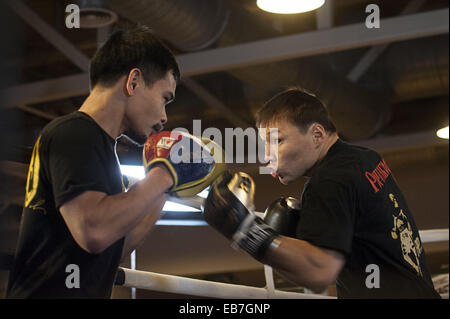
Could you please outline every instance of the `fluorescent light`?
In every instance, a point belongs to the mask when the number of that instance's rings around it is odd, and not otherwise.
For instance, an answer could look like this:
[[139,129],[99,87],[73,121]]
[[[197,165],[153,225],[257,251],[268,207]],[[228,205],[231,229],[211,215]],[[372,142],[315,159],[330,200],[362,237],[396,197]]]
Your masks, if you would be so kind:
[[145,171],[143,166],[129,165],[120,165],[120,168],[123,175],[129,176],[140,180],[144,178],[145,176]]
[[440,138],[445,139],[449,139],[449,126],[445,127],[441,129],[439,129],[436,133],[436,135]]
[[200,212],[200,210],[189,206],[173,202],[167,200],[163,208],[163,211],[168,211],[187,212]]
[[[134,178],[138,180],[142,180],[145,176],[145,171],[143,166],[127,165],[120,165],[120,168],[123,175]],[[200,212],[200,210],[189,206],[169,201],[166,201],[162,211],[191,212]],[[205,198],[208,194],[209,187],[197,195]]]
[[306,12],[314,10],[322,6],[325,2],[325,0],[257,0],[257,6],[262,10],[274,13],[285,14],[292,14]]
[[[131,177],[137,180],[142,180],[145,176],[145,171],[143,166],[129,165],[120,165],[120,169],[123,175],[126,175],[127,177]],[[200,212],[200,210],[186,205],[176,203],[168,201],[164,204],[163,211],[180,212]],[[209,191],[209,187],[208,187],[197,195],[205,199],[208,195]]]
[[159,219],[156,223],[156,225],[163,226],[205,226],[209,225],[204,221],[200,220],[169,220]]

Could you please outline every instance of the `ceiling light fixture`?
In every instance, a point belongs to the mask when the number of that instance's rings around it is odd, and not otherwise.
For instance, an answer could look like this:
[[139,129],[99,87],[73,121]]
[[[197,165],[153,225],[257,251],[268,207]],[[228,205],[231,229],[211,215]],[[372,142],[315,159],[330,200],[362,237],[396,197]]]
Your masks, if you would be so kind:
[[[130,178],[137,180],[142,180],[145,176],[145,168],[141,165],[120,165],[121,173],[126,176],[130,181]],[[169,201],[166,202],[163,208],[163,211],[192,212],[201,212],[201,210],[185,205]],[[208,195],[209,191],[209,187],[204,190],[197,195],[205,199]]]
[[449,139],[449,126],[442,128],[437,131],[436,134],[439,138],[445,139]]
[[257,0],[257,6],[261,9],[272,13],[285,14],[293,14],[311,11],[316,9],[322,6],[325,2],[325,0]]

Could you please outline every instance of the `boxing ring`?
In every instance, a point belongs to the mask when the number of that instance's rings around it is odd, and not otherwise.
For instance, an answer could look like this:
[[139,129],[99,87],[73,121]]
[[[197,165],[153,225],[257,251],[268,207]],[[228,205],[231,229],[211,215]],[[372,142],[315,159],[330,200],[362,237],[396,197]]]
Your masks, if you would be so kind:
[[[276,289],[274,282],[272,268],[264,264],[264,274],[266,283],[265,287],[256,287],[208,281],[158,273],[125,268],[119,268],[116,285],[132,288],[132,299],[137,295],[135,289],[144,289],[159,292],[191,296],[224,299],[335,299],[337,298],[321,294],[290,292]],[[433,229],[419,231],[422,243],[441,242],[448,241],[449,237],[449,229]],[[190,206],[200,208],[203,198],[195,198],[193,199],[178,199],[177,201],[186,203]],[[448,299],[448,292],[440,295]],[[446,284],[448,289],[448,274],[446,280]],[[262,213],[255,213],[261,217]],[[133,267],[133,260],[132,258],[132,269]]]
[[[224,299],[336,299],[336,297],[328,296],[324,294],[289,292],[276,289],[273,278],[273,272],[270,266],[264,264],[264,274],[266,283],[265,287],[256,287],[241,285],[224,283],[195,279],[185,277],[125,268],[119,268],[116,281],[116,285],[132,288],[132,299],[136,298],[136,289],[141,289],[159,292],[201,297]],[[448,241],[449,237],[449,229],[432,229],[428,230],[421,230],[419,233],[422,243],[443,242]],[[182,204],[201,211],[205,196],[196,196],[189,198],[180,198],[170,197],[168,200],[172,202]],[[441,296],[448,299],[448,274],[439,276],[439,285],[446,290]],[[132,252],[131,267],[135,269],[135,252]],[[263,218],[265,213],[259,212],[255,212],[256,215]],[[135,178],[129,177],[132,183],[136,182]]]
[[[288,292],[274,289],[273,283],[262,288],[240,285],[215,282],[189,278],[178,276],[135,270],[124,268],[119,268],[117,284],[127,287],[169,293],[193,296],[224,299],[303,299],[334,298],[328,296],[311,294]],[[265,266],[265,269],[269,268],[271,273],[271,267]],[[267,278],[273,278],[270,274]]]

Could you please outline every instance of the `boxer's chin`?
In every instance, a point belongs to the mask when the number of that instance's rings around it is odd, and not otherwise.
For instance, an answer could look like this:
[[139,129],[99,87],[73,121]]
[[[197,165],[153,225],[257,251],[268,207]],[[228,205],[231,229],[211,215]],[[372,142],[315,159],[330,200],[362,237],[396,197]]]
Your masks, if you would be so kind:
[[278,176],[278,178],[281,184],[286,185],[290,184],[289,183],[289,181],[283,176]]
[[292,182],[292,178],[290,176],[286,176],[282,174],[278,174],[278,178],[281,184],[282,183],[284,185],[288,185]]
[[130,141],[138,146],[143,146],[145,143],[147,139],[147,137],[145,134],[141,134],[137,132],[134,130],[130,129],[130,130],[124,132],[122,135]]

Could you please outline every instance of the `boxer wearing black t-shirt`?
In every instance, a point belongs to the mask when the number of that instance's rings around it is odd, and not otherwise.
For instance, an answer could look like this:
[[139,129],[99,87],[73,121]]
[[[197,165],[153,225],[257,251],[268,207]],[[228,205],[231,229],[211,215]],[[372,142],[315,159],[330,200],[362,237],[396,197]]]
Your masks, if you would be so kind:
[[[266,210],[264,220],[253,214],[253,194],[255,189],[253,180],[246,173],[225,174],[213,186],[205,201],[204,215],[207,222],[232,242],[233,247],[238,247],[259,261],[272,267],[276,272],[298,285],[319,293],[336,283],[338,298],[440,298],[433,286],[425,259],[425,254],[414,219],[400,190],[386,162],[374,151],[345,143],[341,140],[325,106],[314,95],[295,88],[280,93],[268,101],[256,114],[256,122],[266,146],[266,160],[273,176],[286,185],[303,177],[308,177],[300,202],[290,199],[290,208],[282,199],[279,205],[272,205]],[[272,136],[273,129],[277,129],[277,136]]]
[[339,298],[440,298],[434,289],[426,263],[424,251],[414,219],[387,163],[374,151],[346,143],[340,139],[336,128],[326,108],[317,97],[300,89],[293,88],[280,93],[267,102],[257,113],[257,125],[262,128],[278,128],[278,137],[273,143],[266,137],[266,147],[271,150],[268,157],[270,167],[281,183],[288,184],[303,176],[308,178],[301,197],[300,210],[295,236],[281,236],[274,240],[263,259],[283,276],[318,293],[335,283]]
[[[366,148],[356,146],[337,140],[330,148],[306,184],[302,195],[300,220],[297,227],[297,238],[318,246],[338,251],[345,255],[346,262],[336,281],[338,297],[345,298],[395,298],[400,296],[404,298],[429,297],[438,296],[434,289],[427,267],[424,252],[417,228],[403,196],[386,162],[375,152]],[[370,277],[372,273],[379,278],[372,281]]]
[[[35,145],[30,165],[25,201],[19,239],[14,266],[10,276],[8,291],[8,298],[49,298],[79,297],[86,298],[109,298],[122,253],[124,238],[120,239],[100,254],[89,254],[78,245],[71,235],[59,211],[61,205],[88,190],[103,192],[111,196],[124,190],[120,169],[115,154],[115,140],[107,134],[87,115],[81,112],[74,112],[50,123],[42,132]],[[72,274],[80,278],[70,278]]]
[[[161,214],[169,190],[174,184],[173,174],[163,165],[148,166],[145,178],[131,186],[125,193],[115,149],[116,140],[123,135],[137,144],[144,144],[149,137],[162,129],[167,120],[166,105],[173,101],[180,74],[176,60],[170,51],[147,26],[137,25],[114,31],[92,59],[89,66],[90,92],[78,111],[54,120],[45,127],[35,144],[28,174],[25,200],[15,258],[8,283],[7,298],[110,298],[118,264],[141,244]],[[155,147],[150,142],[147,147]]]

